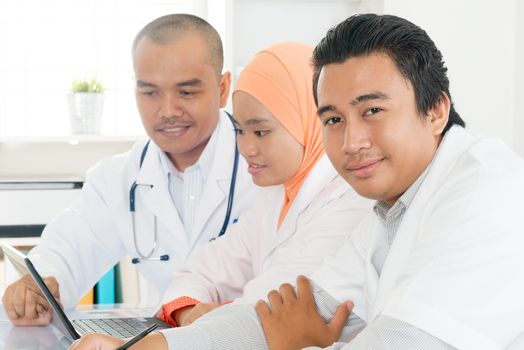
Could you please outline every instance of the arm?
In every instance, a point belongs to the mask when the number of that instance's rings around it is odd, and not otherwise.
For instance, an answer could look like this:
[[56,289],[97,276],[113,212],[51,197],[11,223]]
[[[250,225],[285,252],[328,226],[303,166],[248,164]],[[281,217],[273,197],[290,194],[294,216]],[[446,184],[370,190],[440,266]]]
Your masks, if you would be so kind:
[[455,348],[435,337],[419,329],[404,322],[385,316],[380,316],[367,326],[357,317],[347,319],[352,307],[352,302],[340,304],[335,312],[330,311],[338,303],[331,297],[317,287],[313,295],[308,280],[304,277],[298,277],[297,282],[297,294],[290,285],[281,285],[280,292],[274,291],[270,294],[271,309],[263,302],[257,303],[257,309],[270,350],[312,347],[325,347],[337,341],[345,330],[344,338],[355,338],[347,344],[339,343],[331,345],[329,349],[346,349],[393,350],[397,349],[416,350],[426,349],[443,350],[451,350]]
[[229,299],[233,299],[241,295],[243,286],[252,276],[252,267],[251,246],[253,242],[249,240],[248,233],[255,237],[259,232],[247,232],[248,229],[256,231],[249,214],[245,214],[237,224],[230,226],[226,235],[202,247],[190,257],[186,263],[176,272],[173,280],[162,298],[162,308],[158,314],[163,320],[175,326],[184,326],[192,323],[195,319],[219,306]]
[[[113,266],[124,253],[124,249],[115,222],[115,217],[121,214],[115,206],[120,203],[121,194],[115,191],[116,185],[107,178],[109,172],[111,177],[115,177],[114,167],[109,167],[105,164],[101,164],[88,173],[86,182],[78,199],[48,224],[44,230],[40,244],[31,251],[29,255],[40,273],[45,276],[55,276],[60,286],[60,293],[65,310],[75,306],[82,295],[86,293],[107,270]],[[115,175],[121,182],[120,172]]]
[[[295,218],[296,224],[293,231],[279,231],[275,240],[279,243],[260,243],[275,247],[269,258],[266,252],[262,252],[254,264],[259,272],[244,288],[243,302],[253,303],[260,299],[266,299],[267,294],[271,289],[276,289],[283,283],[295,280],[297,275],[310,275],[321,265],[325,258],[337,252],[344,243],[347,236],[351,236],[370,208],[370,201],[365,200],[358,196],[349,188],[345,182],[339,182],[340,178],[336,178],[321,193],[311,200],[310,204]],[[285,235],[282,239],[279,235]]]
[[175,272],[174,276],[162,299],[162,304],[183,296],[190,297],[201,302],[223,302],[241,295],[243,284],[252,277],[251,256],[251,246],[247,237],[250,223],[246,223],[246,218],[241,217],[238,223],[230,227],[224,236],[201,247],[191,255],[185,264]]

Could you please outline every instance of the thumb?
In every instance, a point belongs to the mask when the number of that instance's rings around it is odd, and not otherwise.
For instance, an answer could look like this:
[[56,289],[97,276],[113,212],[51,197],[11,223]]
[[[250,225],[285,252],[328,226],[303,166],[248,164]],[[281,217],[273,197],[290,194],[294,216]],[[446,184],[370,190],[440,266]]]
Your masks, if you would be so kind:
[[340,336],[342,329],[346,323],[350,313],[353,308],[353,303],[350,301],[340,304],[336,312],[330,322],[328,326],[331,330],[337,334],[337,337]]

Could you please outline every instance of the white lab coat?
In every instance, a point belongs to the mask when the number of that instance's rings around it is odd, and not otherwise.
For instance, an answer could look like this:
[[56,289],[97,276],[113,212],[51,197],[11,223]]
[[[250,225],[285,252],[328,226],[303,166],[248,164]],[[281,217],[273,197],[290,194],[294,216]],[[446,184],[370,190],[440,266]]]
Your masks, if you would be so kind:
[[353,300],[355,313],[368,323],[382,314],[403,321],[428,333],[459,349],[505,349],[524,328],[524,229],[522,224],[524,189],[524,161],[511,151],[501,141],[484,138],[475,138],[459,127],[452,127],[444,137],[428,174],[402,220],[379,277],[371,261],[379,235],[386,234],[375,215],[371,215],[346,243],[337,256],[329,259],[311,276],[316,283],[339,301]]
[[351,233],[366,213],[372,206],[372,202],[357,195],[351,187],[338,175],[326,155],[314,167],[291,206],[279,230],[276,229],[284,198],[283,185],[262,189],[255,205],[245,214],[241,216],[238,223],[230,228],[227,234],[208,245],[201,247],[177,272],[174,279],[163,297],[163,303],[182,296],[188,296],[203,302],[222,302],[235,300],[235,302],[253,302],[259,299],[265,299],[268,292],[285,282],[294,283],[296,276],[300,274],[310,274],[322,261],[325,257],[336,252],[343,242],[345,236]]
[[[138,257],[133,238],[129,199],[130,186],[135,181],[146,186],[139,186],[136,195],[136,228],[137,244],[142,253],[147,254],[153,245],[153,214],[157,219],[157,247],[153,257],[168,253],[169,261],[144,261],[136,265],[139,271],[161,295],[171,279],[173,274],[195,248],[217,236],[225,218],[234,158],[235,137],[233,127],[226,114],[222,112],[216,131],[218,136],[212,164],[205,183],[192,234],[186,232],[170,196],[167,179],[160,160],[160,149],[151,141],[141,169],[139,163],[141,154],[146,141],[139,142],[129,151],[102,161],[89,171],[80,198],[48,224],[43,233],[41,243],[29,253],[41,274],[55,276],[59,281],[61,298],[65,308],[74,307],[84,293],[88,291],[101,276],[125,255]],[[244,160],[240,155],[233,206],[230,224],[251,205],[257,188],[253,185]]]

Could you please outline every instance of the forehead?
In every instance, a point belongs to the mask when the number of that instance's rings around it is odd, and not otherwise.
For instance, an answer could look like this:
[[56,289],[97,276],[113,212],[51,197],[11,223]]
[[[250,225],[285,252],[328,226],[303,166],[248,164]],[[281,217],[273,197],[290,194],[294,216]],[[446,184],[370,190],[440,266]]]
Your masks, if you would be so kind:
[[247,126],[254,126],[264,124],[272,123],[276,121],[275,117],[267,107],[256,98],[247,92],[241,91],[236,91],[233,95],[232,99],[235,122]]
[[163,75],[168,76],[174,74],[178,76],[184,76],[197,75],[209,73],[215,73],[210,61],[209,49],[206,46],[204,40],[197,34],[189,33],[170,42],[164,43],[158,43],[153,41],[147,37],[142,38],[137,45],[133,57],[134,70],[136,75]]
[[401,74],[393,60],[384,54],[370,54],[372,55],[360,56],[351,58],[341,63],[337,63],[329,64],[323,67],[320,73],[317,88],[317,92],[319,105],[326,103],[331,103],[335,100],[342,98],[347,102],[360,96],[378,92],[393,96],[399,94],[412,92],[411,84]]

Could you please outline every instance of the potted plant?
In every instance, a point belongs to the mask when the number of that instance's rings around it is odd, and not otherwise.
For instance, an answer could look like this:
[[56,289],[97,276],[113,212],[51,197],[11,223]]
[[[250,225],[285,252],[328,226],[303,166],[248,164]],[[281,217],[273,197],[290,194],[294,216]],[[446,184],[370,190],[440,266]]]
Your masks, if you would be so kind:
[[68,102],[71,130],[72,134],[96,134],[100,133],[104,100],[104,85],[94,77],[90,79],[74,79],[72,83],[71,90],[67,97]]

